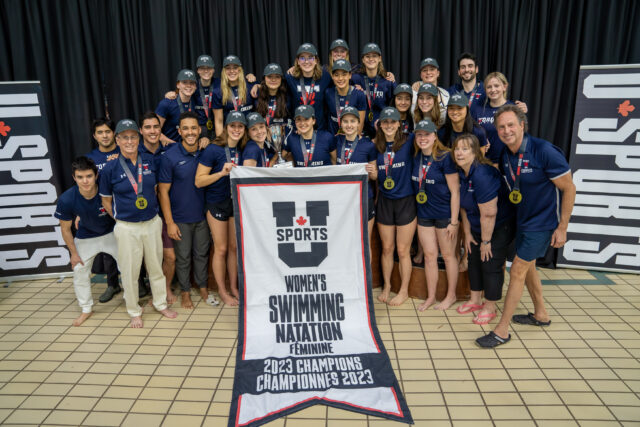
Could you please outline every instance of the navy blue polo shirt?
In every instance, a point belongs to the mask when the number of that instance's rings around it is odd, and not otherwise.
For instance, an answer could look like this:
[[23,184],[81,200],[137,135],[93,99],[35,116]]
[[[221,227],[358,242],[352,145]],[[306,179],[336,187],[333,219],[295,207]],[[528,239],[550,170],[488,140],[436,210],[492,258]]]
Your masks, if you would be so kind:
[[161,164],[158,175],[158,182],[171,184],[169,194],[172,216],[175,223],[194,223],[199,222],[205,219],[204,196],[204,189],[195,187],[195,176],[199,158],[201,153],[199,149],[192,153],[187,151],[181,143],[170,146],[160,158]]
[[94,161],[99,172],[102,170],[107,163],[113,160],[117,160],[120,150],[117,145],[115,149],[108,152],[102,152],[97,148],[93,150],[85,156]]
[[[495,164],[499,163],[502,150],[505,146],[498,136],[494,123],[494,118],[495,112],[502,106],[496,107],[492,107],[487,99],[486,103],[480,104],[474,103],[471,108],[471,114],[475,121],[485,130],[490,146],[485,156]],[[514,105],[512,101],[507,101],[504,105]]]
[[[237,99],[237,110],[246,115],[254,110],[254,99],[250,93],[253,86],[253,83],[246,82],[246,98],[243,104],[238,97],[238,86],[231,87],[232,97]],[[213,110],[222,109],[223,113],[223,124],[229,112],[236,110],[236,109],[231,98],[226,104],[222,105],[222,88],[218,87],[214,92],[212,106]]]
[[[313,106],[315,111],[315,116],[318,129],[326,129],[325,109],[324,98],[326,90],[332,82],[331,76],[324,68],[320,80],[314,80],[311,78],[303,78],[308,96],[308,100],[307,105]],[[291,95],[293,111],[299,106],[303,105],[302,90],[300,86],[300,80],[285,72],[285,76]]]
[[[220,146],[216,144],[209,144],[201,154],[198,163],[211,168],[210,174],[218,173],[222,170],[225,163],[227,163],[225,147]],[[225,201],[231,197],[230,182],[229,174],[218,180],[205,188],[205,202],[208,204],[216,204]],[[230,156],[234,158],[237,154],[240,159],[241,155],[237,147],[229,147]]]
[[[336,105],[335,103],[337,91],[335,87],[326,89],[324,101],[328,113],[327,116],[328,123],[326,129],[333,134],[337,134],[339,129],[338,122],[338,116],[336,112]],[[363,92],[353,88],[349,96],[342,96],[338,95],[338,100],[341,110],[347,105],[355,108],[359,111],[366,111],[366,97]]]
[[[362,163],[368,163],[377,159],[377,151],[372,141],[366,137],[360,137],[355,150],[351,155],[349,160],[349,164]],[[334,137],[336,146],[337,164],[342,165],[341,157],[343,156],[345,161],[344,164],[347,164],[348,155],[347,150],[351,150],[352,145],[356,141],[346,141],[345,135],[338,135]],[[374,197],[372,182],[369,180],[368,187],[368,195],[369,199],[373,199]]]
[[468,176],[465,176],[464,171],[459,171],[460,183],[460,207],[465,210],[466,214],[471,226],[471,230],[476,233],[481,233],[480,211],[477,204],[487,203],[497,197],[497,214],[494,229],[506,221],[513,216],[513,210],[508,199],[508,190],[505,183],[497,169],[487,164],[474,163],[471,167]]
[[411,186],[411,173],[413,166],[413,151],[414,153],[413,143],[414,135],[410,134],[398,151],[394,153],[389,173],[396,185],[390,190],[385,189],[383,184],[387,176],[385,169],[385,159],[391,151],[392,142],[387,144],[385,153],[377,152],[378,176],[379,192],[388,199],[399,199],[413,195],[413,190]]
[[65,221],[73,221],[76,217],[80,217],[76,238],[81,239],[93,238],[105,235],[113,231],[115,222],[108,214],[106,210],[102,205],[102,199],[98,193],[91,199],[86,199],[80,192],[78,187],[74,186],[63,193],[59,198],[54,216],[59,219]]
[[326,131],[318,130],[316,133],[316,141],[313,156],[310,155],[311,147],[311,139],[302,139],[301,135],[292,135],[284,142],[283,149],[292,154],[294,159],[294,163],[296,167],[305,167],[304,154],[301,148],[300,140],[303,140],[310,158],[308,167],[325,166],[332,165],[330,153],[336,150],[335,141],[333,135]]
[[414,194],[418,194],[419,191],[424,190],[427,196],[427,202],[423,204],[417,203],[417,217],[424,219],[451,219],[451,213],[450,205],[451,201],[451,193],[446,179],[446,175],[457,174],[458,172],[449,152],[440,155],[439,159],[433,159],[423,179],[422,185],[420,187],[420,170],[422,165],[427,166],[429,162],[428,156],[423,156],[420,151],[414,158],[411,178]]
[[[101,196],[109,196],[113,197],[113,212],[115,219],[130,222],[140,222],[149,220],[155,217],[158,213],[158,205],[155,187],[157,183],[157,170],[155,164],[154,157],[148,154],[137,154],[142,159],[143,179],[143,190],[142,195],[147,201],[147,205],[145,209],[138,209],[135,204],[137,197],[129,180],[121,166],[119,161],[112,161],[107,164],[100,175],[100,179],[99,192]],[[131,162],[131,160],[124,158],[125,161],[135,181],[137,182],[138,176],[136,165]]]
[[476,86],[472,90],[468,92],[464,91],[464,89],[461,83],[457,83],[451,86],[448,90],[449,94],[453,95],[456,93],[464,93],[467,98],[471,101],[471,105],[478,104],[484,104],[486,97],[485,89],[482,81],[477,79]]
[[[253,140],[249,140],[242,151],[242,159],[241,164],[243,164],[245,160],[254,160],[257,162],[256,167],[268,167],[270,161],[275,154],[275,150],[264,141],[262,150],[257,143]],[[266,159],[266,165],[264,160]]]
[[143,141],[141,140],[138,147],[138,152],[142,154],[147,154],[153,157],[155,166],[157,171],[161,170],[160,169],[161,163],[161,157],[165,154],[166,150],[175,145],[180,145],[181,143],[170,144],[166,146],[160,144],[155,152],[152,152],[145,146]]
[[[446,139],[445,127],[443,125],[438,131],[438,138],[446,147],[451,148],[453,143],[457,137],[466,132],[456,132],[452,128],[450,134],[449,139]],[[474,124],[472,132],[478,139],[482,148],[487,144],[487,139],[485,130],[481,126]]]
[[206,122],[202,105],[202,104],[198,102],[194,93],[189,102],[182,102],[179,95],[174,99],[166,99],[161,100],[156,108],[155,113],[159,116],[165,119],[164,123],[161,130],[165,136],[176,142],[181,142],[181,138],[178,132],[179,118],[181,112],[178,103],[181,103],[184,111],[194,111],[198,116],[198,123],[203,126]]
[[[365,118],[364,132],[372,138],[376,133],[374,125],[378,118],[381,111],[384,107],[388,106],[393,98],[393,92],[396,86],[394,82],[389,81],[384,78],[379,76],[368,79],[369,83],[369,89],[372,105],[370,109],[366,97],[366,90],[367,86],[365,80],[366,74],[357,73],[352,75],[352,80],[354,85],[358,85],[362,88],[365,95],[365,102],[367,102],[367,108]],[[369,112],[373,110],[373,120],[369,121]],[[375,88],[376,84],[377,79],[377,89]]]
[[[516,206],[517,214],[517,226],[519,231],[548,231],[557,228],[559,221],[559,191],[551,180],[558,178],[570,172],[570,168],[562,152],[550,142],[524,134],[529,139],[524,153],[520,176],[520,191],[522,195],[522,201]],[[519,153],[513,154],[506,146],[501,155],[500,169],[505,176],[510,189],[514,187],[514,179],[511,175],[511,171],[516,175]],[[511,170],[507,165],[511,164]]]

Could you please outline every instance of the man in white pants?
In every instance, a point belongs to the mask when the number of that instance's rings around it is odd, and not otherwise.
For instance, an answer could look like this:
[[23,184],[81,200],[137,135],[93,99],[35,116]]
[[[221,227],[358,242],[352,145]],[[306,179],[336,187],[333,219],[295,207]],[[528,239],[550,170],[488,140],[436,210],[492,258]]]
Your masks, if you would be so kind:
[[100,175],[99,191],[103,205],[107,211],[116,221],[114,232],[118,245],[118,262],[127,310],[131,318],[131,328],[142,328],[142,309],[138,303],[137,281],[143,257],[150,282],[154,308],[167,318],[175,318],[178,314],[168,308],[165,278],[162,268],[163,249],[161,236],[162,222],[158,214],[159,207],[156,192],[157,176],[156,163],[151,155],[137,152],[140,138],[138,125],[133,120],[125,119],[117,123],[115,134],[120,153],[118,160],[107,163]]
[[[67,190],[60,196],[56,209],[55,215],[60,221],[62,236],[70,252],[70,261],[74,273],[73,280],[75,293],[82,311],[81,315],[73,321],[73,326],[79,326],[91,316],[93,303],[90,282],[91,269],[95,256],[99,253],[107,253],[117,260],[117,246],[113,231],[114,222],[102,205],[101,198],[98,194],[97,175],[98,169],[92,159],[82,156],[75,159],[72,165],[72,172],[73,178],[77,185]],[[79,217],[78,228],[74,239],[71,229],[75,217]]]

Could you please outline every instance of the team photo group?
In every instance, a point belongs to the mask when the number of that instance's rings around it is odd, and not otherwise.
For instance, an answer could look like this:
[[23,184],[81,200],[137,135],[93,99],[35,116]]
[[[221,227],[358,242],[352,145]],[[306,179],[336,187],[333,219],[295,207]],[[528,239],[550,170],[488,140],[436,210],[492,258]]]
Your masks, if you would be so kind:
[[[528,134],[527,102],[510,99],[508,78],[499,71],[490,71],[482,81],[475,55],[462,52],[455,65],[457,83],[447,89],[439,86],[440,66],[436,58],[425,57],[416,71],[417,82],[400,83],[384,66],[384,54],[376,43],[365,44],[356,58],[342,38],[332,41],[326,64],[313,43],[299,45],[293,64],[267,64],[260,76],[246,73],[239,56],[225,56],[218,73],[212,56],[200,55],[192,68],[178,71],[175,85],[153,109],[134,118],[94,120],[90,128],[97,147],[86,146],[88,154],[74,159],[71,172],[76,185],[61,194],[55,214],[71,256],[74,290],[82,312],[72,323],[79,327],[93,312],[90,271],[98,259],[107,275],[108,287],[98,300],[106,303],[122,290],[132,328],[143,327],[143,309],[138,299],[151,293],[150,306],[169,319],[179,315],[169,307],[178,301],[184,309],[194,308],[190,290],[195,283],[203,303],[236,306],[239,302],[237,249],[230,175],[233,167],[314,167],[362,163],[368,175],[368,236],[377,228],[381,244],[380,262],[383,286],[377,300],[395,307],[406,302],[413,262],[424,263],[427,298],[417,309],[455,310],[480,326],[499,318],[492,331],[476,340],[478,346],[492,348],[510,341],[510,322],[541,327],[551,324],[542,296],[542,284],[534,264],[550,249],[564,246],[576,191],[564,153],[552,143]],[[471,297],[453,308],[460,271],[468,271]],[[446,269],[447,293],[443,301],[435,301],[439,254]],[[533,304],[533,312],[515,315],[525,284]],[[515,255],[510,267],[507,294],[502,302],[506,260],[515,246]],[[398,262],[401,283],[397,294],[390,292],[394,262]],[[210,258],[219,299],[208,288]],[[418,251],[410,251],[417,234]],[[171,289],[175,276],[179,296]]]

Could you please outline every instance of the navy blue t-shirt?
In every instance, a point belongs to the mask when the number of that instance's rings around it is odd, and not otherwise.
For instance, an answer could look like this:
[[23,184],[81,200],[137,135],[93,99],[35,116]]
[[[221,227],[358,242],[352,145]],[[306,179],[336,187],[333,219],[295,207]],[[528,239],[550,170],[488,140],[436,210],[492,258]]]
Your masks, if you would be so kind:
[[[200,156],[199,163],[203,165],[211,168],[210,174],[220,172],[227,161],[225,148],[216,144],[211,144],[206,147],[204,151]],[[228,174],[205,188],[205,200],[207,204],[215,204],[225,201],[231,197],[230,184],[230,179]],[[228,147],[232,160],[236,158],[241,159],[241,154],[237,147]]]
[[[320,80],[315,81],[311,78],[303,78],[306,93],[308,98],[306,104],[314,107],[316,121],[318,129],[323,130],[326,126],[324,97],[326,90],[332,82],[330,74],[324,69]],[[304,104],[303,99],[302,90],[300,86],[300,79],[286,73],[285,77],[291,93],[292,105],[292,112],[299,106]]]
[[161,100],[156,108],[155,113],[159,116],[165,119],[164,123],[161,130],[165,136],[176,142],[181,142],[181,138],[178,132],[179,118],[181,111],[178,102],[182,103],[183,111],[192,111],[197,113],[199,125],[202,125],[206,123],[206,119],[204,116],[204,111],[201,103],[199,103],[194,94],[191,98],[189,102],[181,102],[179,94],[176,99],[166,99]]
[[283,150],[285,150],[293,155],[294,163],[295,167],[305,167],[305,158],[302,150],[300,140],[304,141],[309,156],[308,167],[325,166],[332,165],[330,153],[336,150],[335,141],[333,135],[326,131],[318,130],[316,133],[316,138],[315,147],[313,151],[313,155],[311,155],[311,139],[302,139],[301,135],[292,135],[284,141]]
[[[486,103],[480,104],[474,103],[471,108],[471,114],[475,121],[485,130],[490,146],[485,156],[495,164],[499,163],[502,150],[505,146],[498,136],[494,123],[494,118],[495,112],[501,107],[492,107],[487,99]],[[513,105],[514,103],[508,100],[504,105],[510,104]]]
[[[344,164],[361,163],[368,163],[377,160],[377,151],[372,141],[366,137],[360,137],[356,145],[355,151],[351,151],[354,141],[346,141],[345,135],[338,135],[334,137],[337,157],[337,165],[341,165],[344,158]],[[373,182],[369,181],[368,186],[368,193],[369,199],[374,199]]]
[[[366,94],[367,85],[365,80],[366,74],[357,73],[352,75],[352,80],[355,85],[359,85],[363,90],[367,104],[367,108],[365,118],[364,133],[372,138],[375,136],[375,129],[374,125],[377,120],[382,109],[389,105],[393,97],[393,92],[396,86],[394,82],[389,81],[384,78],[379,76],[372,78],[368,78],[368,83],[370,100],[367,101]],[[373,111],[373,120],[369,120],[369,113]],[[369,106],[369,101],[371,102],[371,109]]]
[[222,91],[221,87],[214,90],[212,109],[223,109],[223,124],[229,112],[236,110],[241,112],[246,115],[254,110],[254,99],[250,94],[253,84],[246,81],[246,86],[247,92],[245,101],[243,104],[238,97],[238,87],[231,87],[232,97],[236,99],[237,104],[235,107],[232,98],[228,101],[223,106],[222,101]]
[[201,154],[200,149],[192,153],[187,151],[181,143],[170,146],[160,158],[161,164],[158,175],[158,182],[163,183],[170,183],[169,197],[171,206],[171,212],[174,222],[179,223],[194,223],[202,221],[205,217],[204,202],[204,189],[195,187],[195,176],[199,158]]
[[214,127],[211,131],[214,136],[215,134],[215,123],[213,112],[213,92],[220,87],[220,78],[212,78],[210,86],[202,86],[200,79],[198,79],[196,92],[194,94],[198,108],[201,108],[204,115],[205,120],[210,119]]
[[255,141],[249,140],[242,151],[242,159],[241,164],[243,164],[245,160],[254,160],[257,162],[256,167],[269,167],[269,163],[275,154],[275,150],[264,141],[262,150],[259,146]]
[[[457,132],[452,129],[451,130],[449,139],[444,138],[446,137],[445,127],[443,125],[438,131],[438,138],[446,147],[451,148],[453,143],[457,137],[466,132]],[[488,144],[487,143],[486,132],[480,125],[474,124],[472,133],[478,138],[481,148]]]
[[[391,148],[393,143],[387,143],[385,154],[377,151],[378,176],[379,190],[382,195],[388,199],[399,199],[413,195],[413,190],[411,186],[411,173],[413,166],[413,143],[414,135],[410,133],[406,140],[397,152],[392,152]],[[395,182],[395,186],[390,190],[385,189],[383,184],[387,176],[385,169],[385,159],[390,155],[394,158],[388,162],[390,166],[389,174]]]
[[[424,219],[451,219],[451,193],[446,179],[446,175],[457,174],[457,170],[449,152],[442,153],[437,160],[432,158],[430,166],[426,169],[429,163],[429,156],[423,156],[420,151],[414,158],[412,173],[411,177],[414,195],[421,191],[425,191],[427,198],[426,203],[422,204],[417,203],[417,217]],[[419,181],[420,175],[420,170],[424,165],[426,173],[421,186]]]
[[107,163],[113,160],[117,160],[120,150],[116,145],[116,148],[108,152],[102,152],[97,148],[93,150],[85,156],[93,160],[97,167],[99,172],[102,170]]
[[506,221],[513,216],[513,210],[508,199],[508,190],[505,183],[497,169],[489,165],[477,163],[471,166],[468,176],[465,176],[464,171],[459,171],[460,183],[460,205],[465,211],[471,226],[471,230],[476,233],[481,233],[481,229],[480,212],[478,204],[486,203],[498,197],[497,204],[497,214],[494,229]]
[[[338,115],[336,112],[336,95],[337,91],[335,87],[326,89],[324,102],[328,113],[327,116],[328,124],[326,128],[332,134],[337,134],[339,129],[338,120]],[[355,108],[359,111],[366,111],[366,97],[363,92],[354,88],[350,88],[351,93],[347,96],[338,96],[340,112],[347,105]]]
[[471,101],[471,107],[475,104],[484,104],[486,97],[485,89],[482,81],[477,80],[476,86],[469,92],[464,91],[464,89],[461,83],[457,83],[451,86],[448,90],[449,94],[453,95],[456,93],[464,93],[467,98]]
[[[158,205],[155,187],[157,183],[157,172],[154,157],[148,154],[137,154],[142,160],[143,190],[142,195],[147,201],[147,206],[142,210],[137,208],[135,204],[137,197],[135,192],[119,161],[112,161],[107,164],[100,175],[100,179],[99,192],[101,196],[109,196],[113,197],[113,214],[115,219],[130,222],[140,222],[149,220],[155,217],[158,213]],[[125,158],[126,164],[130,171],[136,183],[138,179],[138,172],[136,167],[131,160]]]
[[[524,152],[520,176],[520,191],[522,195],[522,201],[516,206],[517,214],[517,226],[519,231],[548,231],[557,228],[559,221],[558,203],[560,198],[559,191],[551,180],[558,178],[570,172],[570,168],[562,152],[550,142],[524,134],[528,141]],[[514,178],[511,172],[516,176],[519,153],[513,154],[506,146],[501,155],[500,168],[505,177],[510,188],[514,188]]]
[[59,198],[54,216],[59,219],[65,221],[74,221],[76,216],[80,218],[76,238],[81,239],[92,238],[102,236],[112,232],[115,222],[108,214],[106,210],[102,205],[102,199],[98,193],[91,199],[86,199],[80,192],[78,187],[74,186],[63,193]]
[[[277,100],[275,96],[270,96],[269,101],[267,113],[265,116],[265,120],[267,120],[269,126],[276,124],[282,125],[286,124],[291,117],[294,111],[292,105],[291,96],[289,90],[287,90],[286,101],[286,105],[287,113],[285,116],[281,117],[278,116],[276,110],[277,105]],[[254,100],[254,111],[257,111],[259,96]]]
[[403,133],[406,135],[413,133],[414,127],[413,119],[412,118],[409,112],[407,112],[407,116],[406,119],[401,119],[400,123],[400,127]]

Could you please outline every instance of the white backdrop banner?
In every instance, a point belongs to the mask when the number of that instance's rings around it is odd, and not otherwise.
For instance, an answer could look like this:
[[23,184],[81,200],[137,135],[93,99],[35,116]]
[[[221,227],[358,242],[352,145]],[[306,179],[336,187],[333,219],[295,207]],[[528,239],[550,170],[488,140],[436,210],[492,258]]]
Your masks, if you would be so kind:
[[238,351],[229,426],[247,426],[260,425],[317,403],[409,423],[412,419],[376,327],[372,298],[367,226],[367,176],[363,164],[312,168],[234,168],[231,176],[238,247],[240,298]]

